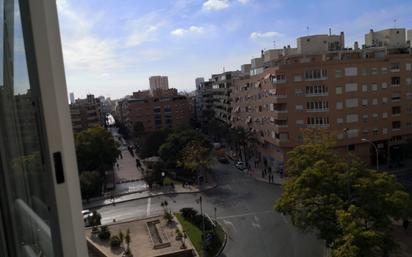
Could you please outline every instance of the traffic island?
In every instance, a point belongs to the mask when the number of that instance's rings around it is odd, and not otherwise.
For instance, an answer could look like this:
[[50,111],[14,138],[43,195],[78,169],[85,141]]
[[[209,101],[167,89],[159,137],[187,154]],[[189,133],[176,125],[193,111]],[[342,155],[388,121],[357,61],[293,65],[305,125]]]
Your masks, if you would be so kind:
[[[175,218],[171,221],[164,218],[164,216],[156,216],[150,218],[117,223],[106,226],[102,226],[98,228],[94,228],[95,232],[93,233],[91,228],[85,230],[88,248],[90,256],[107,257],[121,257],[125,256],[142,257],[150,256],[157,257],[195,257],[196,253],[190,240],[186,239],[182,240],[181,226]],[[130,255],[124,254],[129,252]]]
[[[194,246],[199,256],[204,257],[211,257],[218,256],[222,252],[224,247],[226,243],[226,234],[223,229],[218,222],[215,222],[208,217],[202,217],[197,211],[191,208],[182,208],[179,213],[174,213],[179,222],[183,227],[183,233],[187,235]],[[202,239],[202,226],[203,218],[204,218],[205,234],[205,252]]]

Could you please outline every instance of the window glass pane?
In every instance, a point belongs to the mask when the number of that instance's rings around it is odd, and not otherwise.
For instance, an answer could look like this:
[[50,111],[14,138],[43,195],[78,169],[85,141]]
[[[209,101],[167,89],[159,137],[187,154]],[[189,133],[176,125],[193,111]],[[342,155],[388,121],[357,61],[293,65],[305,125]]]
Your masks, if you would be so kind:
[[2,19],[3,23],[0,27],[4,29],[5,33],[1,33],[2,41],[2,58],[0,62],[4,67],[4,71],[1,75],[0,100],[0,184],[1,210],[5,234],[9,251],[8,255],[17,257],[30,256],[42,256],[49,257],[54,256],[52,244],[52,232],[50,228],[52,221],[50,211],[54,208],[50,205],[52,201],[50,189],[52,188],[50,174],[44,163],[44,152],[42,144],[38,111],[37,88],[30,84],[29,77],[19,4],[17,0],[0,1]]

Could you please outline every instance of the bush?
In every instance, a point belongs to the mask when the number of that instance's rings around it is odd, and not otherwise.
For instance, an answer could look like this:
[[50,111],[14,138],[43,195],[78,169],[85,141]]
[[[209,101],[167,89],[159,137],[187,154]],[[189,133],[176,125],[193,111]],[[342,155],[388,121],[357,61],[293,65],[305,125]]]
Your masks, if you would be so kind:
[[173,219],[173,216],[170,212],[166,211],[165,211],[164,215],[164,219],[166,219],[169,224]]
[[189,221],[193,221],[195,216],[196,216],[198,212],[195,209],[191,208],[183,208],[179,211],[181,212],[183,217],[187,220]]
[[110,239],[110,236],[111,234],[107,226],[101,226],[100,229],[98,236],[101,240],[106,240]]
[[[191,222],[192,223],[199,228],[202,228],[202,224],[203,220],[202,215],[198,214],[197,215],[196,214]],[[214,227],[210,220],[206,217],[204,218],[205,230],[212,230]]]
[[114,248],[116,248],[120,247],[121,243],[121,242],[120,238],[116,235],[114,237],[113,235],[110,239],[110,246]]
[[177,228],[176,231],[176,240],[180,240],[183,236],[182,232]]

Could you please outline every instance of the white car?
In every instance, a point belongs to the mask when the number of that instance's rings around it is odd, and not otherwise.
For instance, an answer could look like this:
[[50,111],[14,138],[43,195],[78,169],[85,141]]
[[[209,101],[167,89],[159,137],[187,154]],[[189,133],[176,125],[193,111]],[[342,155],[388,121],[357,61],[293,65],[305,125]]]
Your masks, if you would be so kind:
[[238,161],[235,165],[239,170],[242,170],[246,169],[246,164],[244,162],[240,161]]
[[92,213],[90,210],[86,209],[87,210],[82,210],[82,214],[84,218],[88,216],[90,216],[88,215]]

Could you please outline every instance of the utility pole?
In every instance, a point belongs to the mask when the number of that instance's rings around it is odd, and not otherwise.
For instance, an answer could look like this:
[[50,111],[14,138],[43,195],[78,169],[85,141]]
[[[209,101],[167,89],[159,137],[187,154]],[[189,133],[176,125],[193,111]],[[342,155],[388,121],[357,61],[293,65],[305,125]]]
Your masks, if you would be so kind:
[[206,253],[205,240],[205,229],[204,216],[203,211],[202,196],[200,196],[199,200],[200,208],[202,219],[202,240],[203,252],[203,256],[206,257]]

